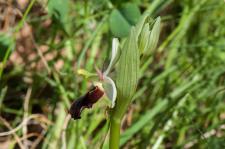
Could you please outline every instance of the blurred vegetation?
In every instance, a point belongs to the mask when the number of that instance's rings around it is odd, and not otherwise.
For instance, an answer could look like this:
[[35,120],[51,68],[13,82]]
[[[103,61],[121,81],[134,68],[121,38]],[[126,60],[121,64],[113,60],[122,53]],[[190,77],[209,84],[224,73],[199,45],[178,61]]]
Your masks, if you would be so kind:
[[[64,120],[71,102],[86,92],[91,83],[77,74],[77,70],[82,68],[95,73],[95,65],[102,69],[110,56],[112,38],[117,37],[121,39],[127,36],[131,26],[136,24],[142,13],[149,13],[153,19],[160,15],[162,19],[161,33],[158,48],[142,58],[141,71],[141,80],[131,106],[124,117],[120,142],[121,148],[138,148],[142,149],[149,148],[205,148],[220,149],[225,148],[225,40],[225,3],[221,0],[137,0],[130,1],[89,0],[49,0],[13,1],[0,1],[0,119],[0,132],[4,132],[17,127],[25,118],[28,122],[12,135],[0,136],[0,146],[7,148],[17,148],[25,146],[31,146],[31,148],[59,148],[62,144],[61,134],[63,129]],[[85,110],[82,114],[82,119],[77,121],[71,120],[66,130],[67,140],[67,149],[107,148],[108,117],[106,113],[107,109],[106,98],[102,98],[91,110]]]

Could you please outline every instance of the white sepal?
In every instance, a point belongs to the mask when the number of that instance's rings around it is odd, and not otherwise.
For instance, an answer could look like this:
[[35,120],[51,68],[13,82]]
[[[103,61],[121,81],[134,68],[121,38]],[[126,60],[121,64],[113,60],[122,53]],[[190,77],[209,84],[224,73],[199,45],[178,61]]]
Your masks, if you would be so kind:
[[103,83],[103,87],[106,95],[111,101],[111,107],[112,109],[115,105],[115,103],[117,95],[117,91],[116,86],[114,82],[110,77],[106,76],[104,76]]
[[112,50],[110,64],[109,64],[107,69],[106,70],[103,74],[106,76],[108,75],[111,70],[111,68],[117,55],[118,51],[119,44],[119,40],[117,38],[113,38],[112,43]]

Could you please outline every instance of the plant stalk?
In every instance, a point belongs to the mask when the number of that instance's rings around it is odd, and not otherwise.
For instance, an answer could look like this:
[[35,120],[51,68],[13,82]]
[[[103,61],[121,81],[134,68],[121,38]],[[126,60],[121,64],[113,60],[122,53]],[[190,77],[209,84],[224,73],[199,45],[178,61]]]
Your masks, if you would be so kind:
[[111,122],[110,125],[110,132],[109,145],[109,149],[119,149],[120,135],[120,128],[121,120],[115,119],[112,114],[110,121]]

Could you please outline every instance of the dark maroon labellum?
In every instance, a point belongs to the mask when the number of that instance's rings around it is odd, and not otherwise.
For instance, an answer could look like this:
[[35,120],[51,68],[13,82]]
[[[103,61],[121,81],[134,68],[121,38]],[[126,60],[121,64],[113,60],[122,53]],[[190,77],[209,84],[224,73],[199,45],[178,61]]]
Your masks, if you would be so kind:
[[72,118],[75,119],[80,119],[81,117],[81,112],[86,108],[91,108],[93,104],[97,102],[104,94],[104,92],[103,91],[98,88],[100,87],[95,86],[83,96],[80,97],[73,102],[69,110],[69,114],[70,113]]

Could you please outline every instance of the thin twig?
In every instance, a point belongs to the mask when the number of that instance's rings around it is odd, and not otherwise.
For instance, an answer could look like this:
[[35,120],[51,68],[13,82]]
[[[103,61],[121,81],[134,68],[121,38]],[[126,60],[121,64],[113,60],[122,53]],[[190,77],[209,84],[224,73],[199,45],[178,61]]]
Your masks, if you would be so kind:
[[[216,129],[213,129],[209,131],[204,133],[204,135],[203,133],[204,138],[202,136],[202,139],[205,139],[209,138],[215,135],[216,135],[216,134],[218,130]],[[184,145],[184,149],[188,149],[192,147],[197,143],[198,143],[198,140],[196,139],[192,141],[187,143],[187,144]],[[225,130],[225,124],[224,124],[222,125],[218,128],[218,129]]]
[[[37,114],[33,114],[31,115],[24,120],[26,121],[23,120],[18,126],[14,128],[9,131],[3,132],[0,133],[0,137],[5,136],[7,136],[13,134],[17,131],[21,129],[25,123],[25,122],[30,120],[33,119],[37,119],[44,118],[44,120],[42,120],[49,124],[52,123],[50,121],[46,120],[46,119],[43,115]],[[2,120],[3,119],[0,115],[0,120]]]
[[34,39],[33,35],[31,35],[31,39],[34,45],[37,50],[38,54],[40,57],[44,65],[48,72],[49,75],[51,72],[51,70],[47,62],[44,57],[42,52],[39,47],[36,43]]
[[[21,149],[25,149],[25,147],[23,145],[19,137],[15,132],[12,132],[13,135],[15,139],[20,147]],[[8,122],[4,118],[0,117],[0,119],[6,127],[12,131],[13,129]],[[1,133],[0,134],[1,134]],[[1,135],[0,136],[1,136]]]
[[30,148],[31,149],[36,149],[37,146],[44,137],[44,136],[46,132],[44,129],[42,132],[38,137],[32,144]]
[[[24,103],[24,118],[23,119],[24,123],[22,131],[23,129],[23,135],[24,137],[27,133],[27,122],[29,121],[26,121],[27,116],[28,118],[29,103],[30,98],[32,90],[32,89],[30,86],[27,91],[27,92]],[[24,141],[24,145],[26,149],[28,149],[28,146],[26,138]]]
[[66,149],[66,129],[71,118],[71,115],[69,114],[67,114],[66,118],[65,116],[65,121],[63,122],[65,122],[62,129],[62,149]]

